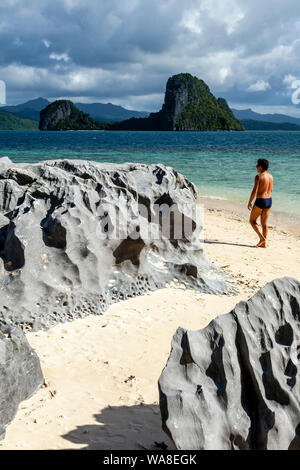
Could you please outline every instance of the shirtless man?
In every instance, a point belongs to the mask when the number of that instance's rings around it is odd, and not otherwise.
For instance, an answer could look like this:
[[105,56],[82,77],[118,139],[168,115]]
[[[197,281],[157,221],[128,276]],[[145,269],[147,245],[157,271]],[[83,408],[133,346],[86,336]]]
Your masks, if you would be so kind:
[[[268,172],[269,162],[265,159],[258,159],[256,167],[258,174],[255,178],[254,186],[248,203],[248,208],[251,212],[249,221],[251,225],[260,238],[259,243],[255,246],[259,247],[266,248],[266,244],[268,235],[268,226],[267,224],[270,211],[272,204],[273,176]],[[261,217],[262,233],[259,229],[257,222],[259,216]],[[252,209],[252,201],[256,195],[256,200]]]

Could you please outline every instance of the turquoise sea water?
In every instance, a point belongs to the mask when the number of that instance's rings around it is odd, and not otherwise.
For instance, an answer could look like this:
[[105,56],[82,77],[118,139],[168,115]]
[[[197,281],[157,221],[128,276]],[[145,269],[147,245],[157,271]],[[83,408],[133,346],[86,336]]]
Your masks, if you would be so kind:
[[300,214],[300,132],[279,131],[237,132],[112,132],[107,131],[88,132],[84,131],[70,132],[8,131],[0,131],[0,156],[7,156],[15,162],[37,162],[43,160],[62,158],[83,159],[114,163],[126,162],[161,163],[172,166],[191,180],[198,186],[201,195],[247,202],[256,173],[256,162],[258,158],[267,158],[270,162],[270,170],[274,177],[274,211],[286,213],[300,221]]

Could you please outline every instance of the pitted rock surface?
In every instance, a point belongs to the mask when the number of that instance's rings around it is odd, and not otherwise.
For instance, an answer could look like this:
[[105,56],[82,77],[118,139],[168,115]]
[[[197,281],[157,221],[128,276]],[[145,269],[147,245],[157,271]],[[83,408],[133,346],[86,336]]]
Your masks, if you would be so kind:
[[164,430],[168,433],[178,449],[226,450],[235,449],[300,449],[300,282],[291,278],[281,278],[268,284],[246,302],[240,302],[232,312],[218,317],[202,330],[196,331],[188,331],[180,327],[173,337],[171,354],[159,380],[160,398],[160,405]]
[[[0,166],[0,318],[26,329],[48,328],[54,324],[90,314],[101,314],[112,302],[159,288],[172,281],[207,292],[220,294],[232,292],[233,288],[223,275],[204,256],[199,236],[202,226],[201,220],[194,221],[197,193],[194,185],[170,167],[128,163],[120,165],[76,160],[47,161],[37,164],[14,164],[7,158],[1,158]],[[165,233],[164,218],[170,207],[175,207],[170,223],[169,233]],[[182,216],[191,223],[189,232],[178,236]],[[158,230],[159,237],[146,237],[151,227]],[[118,227],[118,233],[114,232],[114,227]]]

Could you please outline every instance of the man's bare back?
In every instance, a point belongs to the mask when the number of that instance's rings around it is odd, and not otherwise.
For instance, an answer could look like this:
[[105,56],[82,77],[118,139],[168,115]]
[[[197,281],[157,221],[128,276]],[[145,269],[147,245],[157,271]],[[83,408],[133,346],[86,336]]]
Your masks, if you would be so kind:
[[[270,211],[272,205],[273,177],[267,170],[269,165],[268,161],[264,159],[259,159],[256,166],[258,174],[255,178],[253,190],[252,190],[248,204],[248,209],[251,210],[250,220],[249,221],[252,227],[258,235],[260,239],[259,243],[255,246],[259,247],[266,248],[266,245],[268,233],[268,226],[267,224]],[[257,220],[259,216],[261,217],[262,234],[257,224]],[[253,208],[252,203],[255,196],[256,198]]]
[[259,198],[269,198],[272,196],[273,188],[273,177],[269,172],[265,171],[264,172],[260,174],[255,177],[258,181],[258,185],[256,197]]

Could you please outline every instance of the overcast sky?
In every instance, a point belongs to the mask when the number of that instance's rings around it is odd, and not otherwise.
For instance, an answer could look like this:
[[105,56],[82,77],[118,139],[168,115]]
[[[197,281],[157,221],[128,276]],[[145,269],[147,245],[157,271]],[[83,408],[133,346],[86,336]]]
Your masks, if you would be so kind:
[[0,0],[0,78],[7,83],[7,103],[15,104],[40,96],[51,99],[65,97],[78,101],[90,102],[97,101],[120,104],[128,108],[140,110],[157,110],[161,107],[167,78],[175,73],[188,72],[206,81],[214,94],[226,98],[233,107],[253,109],[262,112],[282,112],[300,116],[300,108],[291,101],[293,81],[300,79],[300,0],[50,0]]

